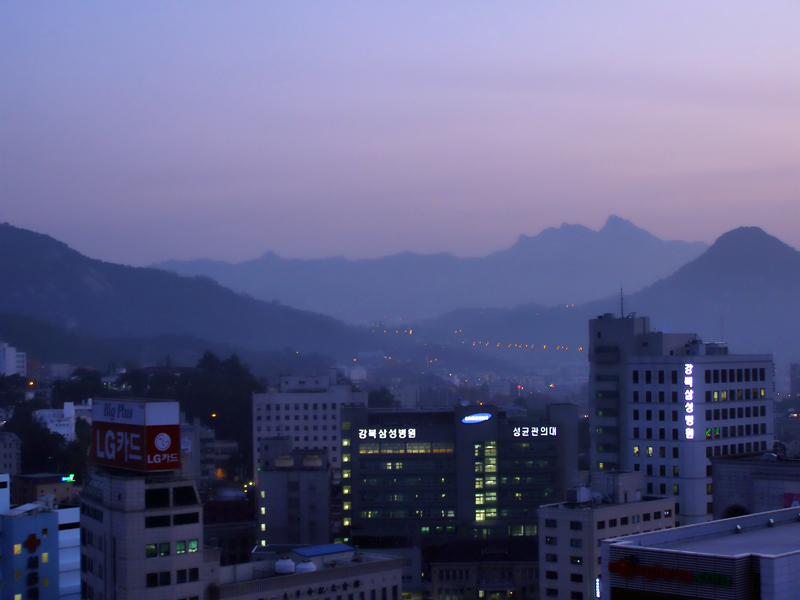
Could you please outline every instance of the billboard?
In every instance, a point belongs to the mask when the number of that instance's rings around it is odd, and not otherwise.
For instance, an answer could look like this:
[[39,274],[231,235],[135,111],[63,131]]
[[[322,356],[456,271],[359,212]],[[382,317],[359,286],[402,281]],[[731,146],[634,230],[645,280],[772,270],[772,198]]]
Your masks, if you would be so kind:
[[180,469],[180,436],[178,403],[161,401],[110,400],[98,399],[93,406],[93,430],[92,461],[97,464],[144,472],[175,470]]

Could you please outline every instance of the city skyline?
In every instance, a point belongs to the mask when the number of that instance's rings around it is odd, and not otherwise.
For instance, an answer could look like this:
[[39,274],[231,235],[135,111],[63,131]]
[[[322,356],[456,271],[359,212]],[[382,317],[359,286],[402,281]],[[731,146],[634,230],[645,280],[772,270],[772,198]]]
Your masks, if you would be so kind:
[[7,88],[0,97],[0,194],[0,221],[51,235],[90,256],[139,266],[167,259],[209,258],[238,262],[272,251],[287,258],[372,258],[404,251],[480,256],[511,246],[517,238],[568,222],[598,230],[613,213],[664,239],[710,242],[739,225],[757,226],[798,248],[800,240],[794,225],[800,218],[800,122],[797,117],[800,57],[792,25],[800,14],[796,4],[678,3],[658,7],[626,3],[602,7],[455,4],[379,5],[351,3],[323,6],[240,4],[235,6],[134,4],[41,6],[9,3],[0,7],[0,63]]

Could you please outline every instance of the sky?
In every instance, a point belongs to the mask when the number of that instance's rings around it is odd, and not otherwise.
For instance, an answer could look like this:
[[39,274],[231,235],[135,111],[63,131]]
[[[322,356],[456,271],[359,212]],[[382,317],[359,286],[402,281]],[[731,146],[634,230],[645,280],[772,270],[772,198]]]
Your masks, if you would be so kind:
[[755,225],[800,249],[800,3],[779,1],[561,2],[174,2],[148,1],[35,3],[9,0],[0,3],[0,221],[50,235],[95,258],[137,266],[168,259],[210,258],[238,262],[272,251],[284,257],[377,257],[404,251],[479,256],[510,246],[519,238],[568,221],[599,229],[611,213],[621,216],[662,238],[707,242],[740,225]]

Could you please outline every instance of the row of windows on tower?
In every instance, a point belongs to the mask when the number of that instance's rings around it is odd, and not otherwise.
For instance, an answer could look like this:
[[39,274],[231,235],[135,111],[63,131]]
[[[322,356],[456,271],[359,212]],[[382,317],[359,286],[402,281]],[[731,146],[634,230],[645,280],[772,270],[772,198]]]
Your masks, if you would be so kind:
[[[753,400],[766,399],[766,388],[747,388],[745,389],[717,390],[706,390],[704,397],[706,402],[732,401]],[[645,403],[653,403],[653,392],[645,390],[644,395]],[[639,390],[634,390],[631,397],[633,403],[639,403],[641,396]],[[666,393],[658,390],[657,395],[658,403],[666,403]],[[679,403],[679,396],[677,391],[671,391],[671,403]],[[598,392],[598,399],[602,399],[610,394],[609,392]]]
[[[718,409],[709,409],[705,411],[705,417],[707,421],[716,420],[738,419],[756,417],[766,417],[766,405],[761,406]],[[657,416],[658,421],[666,421],[666,415],[667,411],[662,409],[657,411],[649,409],[642,411],[634,409],[632,413],[632,419],[639,422],[641,413],[644,412],[644,420],[649,421],[654,420],[654,415]],[[671,420],[675,422],[679,421],[679,415],[677,410],[671,410]]]
[[[704,376],[705,383],[720,383],[735,382],[766,381],[766,372],[765,368],[741,368],[739,369],[705,369]],[[670,370],[670,383],[676,386],[679,382],[679,371],[675,370]],[[644,370],[644,384],[653,384],[653,370]],[[666,384],[666,370],[656,370],[658,384]],[[639,369],[631,371],[632,379],[632,383],[636,384],[640,383]]]
[[[767,431],[766,423],[742,425],[718,428],[706,428],[706,439],[716,438],[739,437],[761,435],[765,435]],[[654,432],[653,428],[645,428],[644,435],[644,439],[654,439]],[[667,438],[666,428],[659,428],[657,439],[666,440]],[[671,440],[679,440],[679,429],[671,429]],[[634,427],[632,436],[635,440],[640,438],[640,428]],[[612,451],[607,449],[605,451]]]

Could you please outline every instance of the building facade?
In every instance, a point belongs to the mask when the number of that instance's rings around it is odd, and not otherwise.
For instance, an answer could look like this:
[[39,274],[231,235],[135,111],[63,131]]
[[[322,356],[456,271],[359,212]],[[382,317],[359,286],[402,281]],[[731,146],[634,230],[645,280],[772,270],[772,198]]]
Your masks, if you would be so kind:
[[331,470],[325,450],[293,450],[291,438],[267,438],[261,442],[261,468],[258,472],[258,509],[257,514],[259,543],[263,546],[270,544],[300,544],[323,545],[329,543],[331,534]]
[[21,474],[21,440],[17,435],[11,432],[0,432],[0,464],[2,466],[1,472],[14,476]]
[[0,375],[10,376],[15,374],[24,377],[27,375],[27,356],[25,352],[18,352],[16,348],[6,343],[0,342]]
[[540,565],[539,598],[555,597],[576,600],[587,600],[594,597],[602,569],[599,540],[607,538],[675,527],[674,499],[643,496],[644,483],[641,473],[608,472],[594,475],[592,488],[576,488],[570,501],[542,506],[539,510],[538,552]]
[[617,318],[610,313],[590,321],[590,458],[592,471],[619,470],[644,472],[646,494],[675,497],[678,525],[707,521],[713,512],[710,457],[771,449],[774,438],[774,369],[771,355],[729,355],[725,344],[703,342],[694,334],[668,334],[651,330],[648,317]]
[[619,538],[612,538],[601,541],[603,566],[601,598],[613,600],[715,599],[738,600],[783,600],[797,597],[800,586],[800,524],[797,508],[779,510]]
[[343,410],[342,433],[342,486],[344,538],[365,547],[403,547],[439,545],[458,539],[496,539],[536,534],[536,510],[539,505],[565,498],[566,490],[574,484],[577,471],[577,406],[569,404],[548,405],[548,414],[541,418],[509,417],[504,410],[493,406],[461,406],[445,410],[368,410],[362,407],[348,407]]
[[335,370],[328,376],[292,377],[284,376],[280,378],[280,388],[261,394],[253,394],[253,466],[255,475],[260,465],[260,443],[262,439],[276,437],[291,437],[294,449],[313,450],[326,449],[330,464],[335,468],[341,468],[341,436],[339,432],[342,407],[351,404],[367,406],[367,393],[353,390],[350,383],[338,384]]

